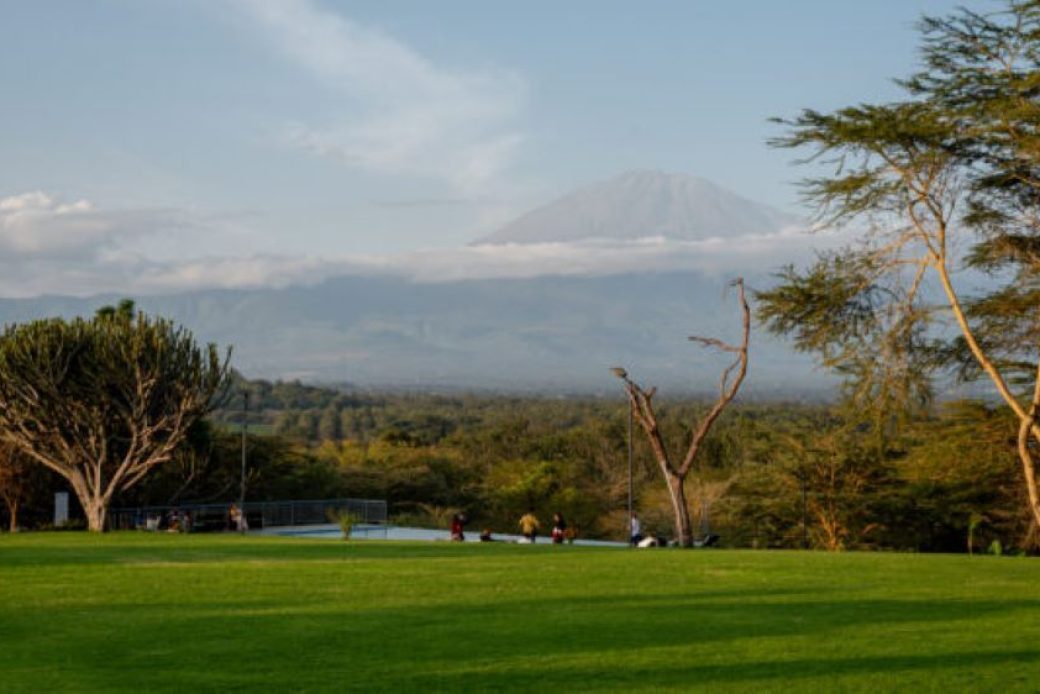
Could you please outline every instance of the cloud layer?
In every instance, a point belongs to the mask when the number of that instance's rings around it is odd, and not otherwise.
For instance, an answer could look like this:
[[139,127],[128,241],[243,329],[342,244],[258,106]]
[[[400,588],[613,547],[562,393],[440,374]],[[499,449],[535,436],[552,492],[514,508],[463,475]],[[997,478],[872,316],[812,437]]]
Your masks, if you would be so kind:
[[168,210],[98,211],[92,203],[86,200],[64,202],[42,191],[34,191],[23,194],[0,198],[0,250],[7,256],[15,256],[24,260],[66,259],[72,257],[95,256],[124,245],[133,239],[164,233],[173,228],[184,226],[185,221],[179,214]]
[[231,0],[233,6],[257,28],[265,41],[312,76],[328,92],[342,99],[342,114],[332,122],[314,123],[303,118],[287,127],[290,142],[313,153],[337,159],[347,165],[382,174],[422,176],[445,182],[457,191],[472,194],[482,191],[507,167],[523,137],[514,124],[526,101],[527,87],[520,75],[497,69],[465,70],[440,66],[403,43],[382,32],[323,9],[309,0]]
[[86,200],[64,202],[52,195],[38,191],[0,199],[0,296],[32,296],[42,294],[86,295],[107,292],[153,294],[211,288],[257,288],[316,283],[333,276],[349,274],[389,274],[424,283],[495,278],[528,278],[546,275],[591,275],[678,270],[694,270],[709,274],[753,273],[805,258],[812,247],[836,246],[840,238],[791,228],[776,233],[680,242],[657,237],[630,241],[586,241],[570,243],[475,245],[456,249],[325,257],[260,254],[241,256],[187,255],[182,258],[162,258],[139,251],[161,237],[177,233],[176,238],[220,236],[222,229],[185,212],[168,210],[103,210]]

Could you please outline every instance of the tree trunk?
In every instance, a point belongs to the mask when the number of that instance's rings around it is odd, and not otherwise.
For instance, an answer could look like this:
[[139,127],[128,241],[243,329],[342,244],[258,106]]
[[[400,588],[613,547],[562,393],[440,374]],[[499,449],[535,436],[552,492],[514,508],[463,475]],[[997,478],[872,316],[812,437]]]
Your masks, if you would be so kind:
[[1029,504],[1035,526],[1040,530],[1040,492],[1037,488],[1035,462],[1028,446],[1030,435],[1040,443],[1040,431],[1037,427],[1037,415],[1040,410],[1040,360],[1038,360],[1031,408],[1026,410],[1015,397],[997,367],[979,344],[968,322],[967,317],[952,284],[944,258],[936,268],[945,293],[961,332],[977,363],[990,378],[1002,399],[1018,418],[1020,425],[1018,441],[1018,451],[1023,467]]
[[17,522],[17,516],[19,508],[19,502],[15,500],[13,501],[8,501],[7,504],[10,519],[9,524],[9,531],[13,533],[17,531],[18,527]]
[[87,519],[88,529],[92,532],[104,532],[107,510],[107,506],[101,498],[94,498],[84,504],[84,510]]
[[107,512],[108,500],[104,495],[94,490],[87,482],[82,471],[77,469],[65,476],[77,497],[86,517],[88,529],[93,532],[104,532]]
[[815,513],[820,527],[823,533],[826,550],[834,552],[843,550],[843,538],[845,534],[837,513],[833,508],[825,508],[821,507],[816,509]]
[[691,547],[693,543],[692,527],[688,505],[685,497],[684,482],[684,477],[668,473],[667,483],[675,517],[676,540],[681,547]]
[[1029,448],[1029,441],[1034,423],[1032,412],[1030,417],[1020,422],[1018,442],[1018,451],[1020,460],[1022,464],[1028,500],[1034,523],[1040,529],[1040,491],[1038,491],[1035,470],[1035,460]]

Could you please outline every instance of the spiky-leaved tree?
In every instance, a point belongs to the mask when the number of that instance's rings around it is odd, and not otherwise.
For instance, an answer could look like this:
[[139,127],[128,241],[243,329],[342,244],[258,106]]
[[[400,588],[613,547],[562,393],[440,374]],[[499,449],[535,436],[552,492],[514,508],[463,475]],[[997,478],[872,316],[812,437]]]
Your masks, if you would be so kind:
[[629,399],[633,417],[645,433],[666,485],[674,513],[676,538],[680,546],[689,547],[693,545],[693,535],[690,511],[685,493],[685,482],[714,423],[736,396],[747,372],[751,317],[743,280],[738,278],[733,284],[737,287],[742,314],[742,341],[738,344],[730,344],[715,338],[692,336],[691,341],[735,355],[734,361],[725,368],[720,378],[718,398],[702,419],[693,427],[691,436],[681,461],[674,460],[664,439],[653,403],[657,388],[645,389],[633,380],[624,368],[614,367],[613,373],[623,381]]
[[[793,335],[799,348],[822,354],[826,364],[853,373],[858,364],[871,363],[874,382],[917,385],[921,393],[937,367],[955,365],[963,377],[986,377],[1019,420],[1019,452],[1028,507],[1040,528],[1040,494],[1034,457],[1040,438],[1040,175],[1040,1],[1014,1],[986,16],[963,9],[950,16],[922,20],[926,70],[902,82],[908,98],[898,103],[855,106],[828,113],[807,110],[786,124],[789,133],[773,141],[776,146],[809,149],[812,159],[833,162],[834,173],[804,182],[805,196],[816,205],[822,223],[849,227],[859,238],[840,254],[824,256],[804,272],[788,267],[778,288],[758,294],[760,315],[774,331]],[[989,280],[980,282],[978,272],[990,273]]]
[[109,504],[117,494],[135,485],[151,470],[170,459],[193,423],[213,408],[216,399],[227,389],[229,352],[222,356],[214,344],[199,349],[191,333],[167,320],[133,312],[133,303],[125,302],[117,309],[103,308],[93,320],[43,320],[6,327],[0,337],[0,435],[27,456],[66,478],[84,509],[90,530],[103,531]]

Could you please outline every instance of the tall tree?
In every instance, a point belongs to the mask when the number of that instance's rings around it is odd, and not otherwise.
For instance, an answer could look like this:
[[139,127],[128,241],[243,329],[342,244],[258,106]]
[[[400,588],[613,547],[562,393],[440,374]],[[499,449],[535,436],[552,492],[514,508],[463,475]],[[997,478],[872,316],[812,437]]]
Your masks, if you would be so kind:
[[742,278],[735,281],[743,316],[743,330],[740,345],[729,344],[715,338],[692,336],[689,340],[736,355],[735,360],[725,368],[720,378],[718,398],[706,414],[693,428],[690,440],[681,461],[674,461],[666,444],[652,400],[656,393],[656,388],[645,389],[629,377],[627,371],[619,366],[612,370],[624,383],[634,418],[646,435],[667,487],[674,514],[677,540],[682,547],[693,546],[693,535],[690,511],[686,497],[685,481],[694,464],[711,427],[736,395],[747,373],[751,316]]
[[112,311],[101,311],[93,320],[44,320],[6,327],[0,337],[0,435],[24,454],[67,479],[85,511],[90,530],[103,531],[107,509],[114,496],[136,484],[155,467],[170,460],[192,424],[209,411],[227,386],[229,351],[223,359],[214,345],[199,349],[191,333],[169,321],[136,313],[131,304]]
[[20,508],[29,495],[33,479],[30,459],[14,446],[6,442],[0,441],[0,497],[7,509],[9,521],[9,529],[12,533],[18,529],[18,516]]
[[[1003,10],[985,16],[966,10],[921,22],[927,70],[903,82],[909,97],[898,103],[849,107],[828,114],[810,110],[785,123],[789,133],[773,141],[776,146],[809,149],[809,159],[834,163],[833,174],[804,181],[803,190],[824,224],[850,227],[858,241],[840,255],[824,256],[804,272],[788,267],[778,288],[759,294],[760,315],[774,332],[793,334],[800,349],[819,352],[835,368],[874,356],[889,383],[908,377],[924,387],[942,357],[959,365],[961,376],[985,376],[1019,421],[1018,449],[1026,495],[1035,523],[1040,527],[1040,502],[1035,455],[1040,429],[1040,179],[1040,2],[1008,2]],[[962,271],[973,268],[992,273],[983,293],[969,294],[967,288],[980,284]],[[931,329],[940,318],[959,335],[943,348],[944,328]],[[933,282],[939,301],[928,303],[927,281]]]

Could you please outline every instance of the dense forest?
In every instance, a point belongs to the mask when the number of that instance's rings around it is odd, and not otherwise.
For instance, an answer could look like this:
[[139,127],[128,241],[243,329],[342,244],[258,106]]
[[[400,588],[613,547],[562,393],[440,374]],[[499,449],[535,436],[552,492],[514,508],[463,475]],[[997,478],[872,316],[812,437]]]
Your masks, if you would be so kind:
[[[243,394],[249,392],[247,500],[353,497],[387,499],[395,523],[442,527],[453,512],[464,511],[475,525],[509,533],[530,506],[545,520],[558,510],[586,537],[622,539],[627,501],[627,406],[623,399],[410,394],[327,389],[292,383],[237,380],[223,407],[195,429],[182,452],[116,501],[115,506],[231,501],[238,495]],[[736,404],[717,424],[686,486],[698,533],[719,533],[723,545],[760,548],[883,549],[923,551],[1033,551],[1037,545],[1017,475],[1014,418],[1000,408],[973,400],[937,404],[930,412],[878,421],[851,407],[774,402]],[[674,527],[665,487],[639,429],[634,432],[634,500],[647,528],[667,538]],[[19,521],[28,527],[46,524],[56,483],[48,472],[32,467]],[[667,399],[658,408],[669,442],[684,443],[707,402]]]

